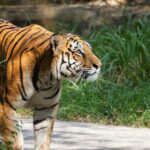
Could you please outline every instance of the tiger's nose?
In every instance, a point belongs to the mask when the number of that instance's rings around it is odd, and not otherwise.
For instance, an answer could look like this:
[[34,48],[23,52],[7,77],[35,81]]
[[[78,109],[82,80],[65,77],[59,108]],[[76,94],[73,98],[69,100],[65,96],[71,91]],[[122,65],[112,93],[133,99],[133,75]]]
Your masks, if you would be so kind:
[[99,69],[101,66],[102,65],[100,61],[97,63],[93,63],[93,65],[92,65],[95,69]]

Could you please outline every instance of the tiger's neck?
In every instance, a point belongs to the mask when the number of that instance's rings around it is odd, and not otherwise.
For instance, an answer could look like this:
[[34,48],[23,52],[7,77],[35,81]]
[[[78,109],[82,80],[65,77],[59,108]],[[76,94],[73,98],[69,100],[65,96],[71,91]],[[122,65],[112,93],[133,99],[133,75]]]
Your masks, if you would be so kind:
[[61,82],[61,81],[55,78],[52,73],[51,70],[52,61],[53,57],[53,53],[51,49],[52,48],[48,49],[46,53],[44,55],[39,62],[38,61],[35,67],[35,71],[33,77],[33,83],[36,90],[45,90],[55,85],[59,85]]

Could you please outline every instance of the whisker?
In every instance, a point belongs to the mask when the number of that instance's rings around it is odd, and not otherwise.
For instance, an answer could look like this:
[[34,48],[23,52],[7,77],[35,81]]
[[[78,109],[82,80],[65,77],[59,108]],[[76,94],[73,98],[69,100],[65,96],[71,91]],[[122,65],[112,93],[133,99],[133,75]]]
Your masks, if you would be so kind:
[[84,72],[82,72],[82,74],[80,78],[80,85],[83,81]]
[[78,74],[77,72],[77,77],[75,81],[76,83],[80,80],[82,73],[82,72],[81,70]]
[[76,82],[78,82],[79,81],[81,77],[83,72],[81,71],[79,71],[76,76],[77,76],[77,77],[75,81]]
[[82,68],[83,71],[90,71],[94,69],[91,68]]

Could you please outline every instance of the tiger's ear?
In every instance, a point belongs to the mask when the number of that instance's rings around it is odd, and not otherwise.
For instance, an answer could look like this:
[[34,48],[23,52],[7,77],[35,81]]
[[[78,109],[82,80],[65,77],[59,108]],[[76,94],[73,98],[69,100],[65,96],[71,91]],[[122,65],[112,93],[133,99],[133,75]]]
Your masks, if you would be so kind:
[[52,35],[51,40],[51,42],[53,50],[56,50],[57,46],[59,46],[59,45],[64,39],[65,38],[61,35]]

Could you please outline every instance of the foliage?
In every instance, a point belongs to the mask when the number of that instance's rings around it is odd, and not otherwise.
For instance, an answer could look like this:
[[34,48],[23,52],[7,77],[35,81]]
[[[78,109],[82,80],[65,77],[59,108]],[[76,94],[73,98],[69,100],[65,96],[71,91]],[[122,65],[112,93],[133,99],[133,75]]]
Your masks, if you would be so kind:
[[149,116],[150,112],[150,100],[149,96],[150,88],[150,79],[149,81],[150,73],[150,53],[149,46],[150,40],[149,38],[150,34],[150,30],[149,25],[150,21],[146,20],[137,20],[139,21],[129,22],[125,25],[116,26],[112,27],[104,27],[94,32],[92,30],[90,37],[88,37],[89,41],[93,47],[93,51],[101,58],[103,65],[101,74],[101,78],[97,81],[92,83],[73,84],[73,85],[69,82],[65,82],[62,97],[60,103],[60,109],[58,115],[59,119],[84,121],[89,122],[96,122],[110,124],[135,125],[133,126],[150,126]]
[[141,83],[136,87],[120,86],[110,83],[107,82],[103,80],[98,80],[97,82],[89,83],[82,83],[81,85],[75,86],[68,82],[64,84],[64,89],[62,94],[62,98],[60,102],[60,107],[59,111],[58,116],[59,119],[68,120],[76,120],[84,122],[95,122],[107,124],[112,124],[134,126],[150,126],[149,116],[150,110],[149,111],[150,103],[150,99],[149,95],[150,89],[150,85],[149,87],[150,82],[146,83]]
[[98,32],[93,33],[90,40],[94,48],[95,53],[101,58],[102,58],[103,66],[103,75],[105,79],[109,79],[109,81],[119,84],[125,84],[136,85],[138,81],[146,81],[149,79],[150,75],[150,48],[149,50],[150,37],[149,39],[150,34],[149,21],[144,21],[144,22],[140,20],[141,21],[136,21],[131,24],[127,24],[126,26],[121,26],[113,28],[106,28]]

